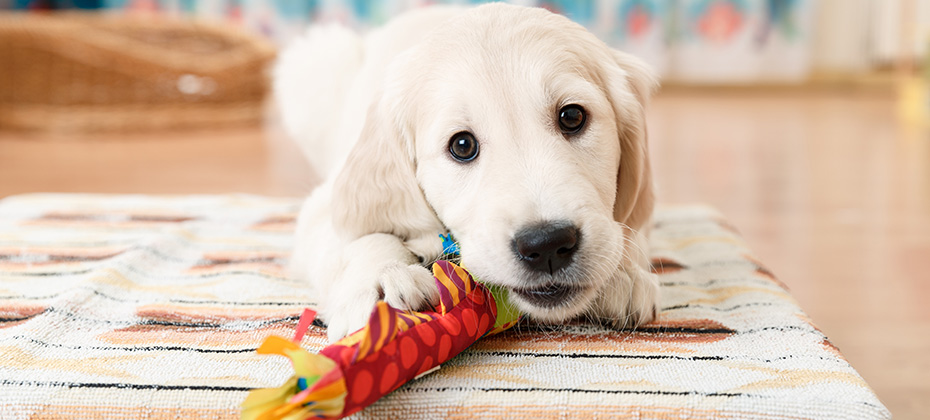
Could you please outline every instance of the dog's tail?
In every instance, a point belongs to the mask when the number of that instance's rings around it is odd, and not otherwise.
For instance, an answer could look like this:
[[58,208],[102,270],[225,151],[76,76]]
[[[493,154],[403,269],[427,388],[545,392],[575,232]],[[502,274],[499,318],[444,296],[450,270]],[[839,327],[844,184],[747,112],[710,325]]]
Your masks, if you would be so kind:
[[317,173],[326,177],[342,159],[346,145],[339,144],[349,139],[335,139],[346,99],[364,59],[364,47],[362,38],[352,30],[337,24],[311,26],[304,35],[294,40],[281,52],[274,69],[274,94],[285,130],[298,144]]

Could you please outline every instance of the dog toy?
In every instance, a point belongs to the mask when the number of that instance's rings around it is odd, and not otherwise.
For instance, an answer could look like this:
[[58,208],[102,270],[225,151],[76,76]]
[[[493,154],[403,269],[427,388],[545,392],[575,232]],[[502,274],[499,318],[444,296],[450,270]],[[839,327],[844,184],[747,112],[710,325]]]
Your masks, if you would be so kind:
[[280,387],[253,390],[242,404],[242,419],[270,420],[275,419],[299,420],[310,418],[341,418],[357,412],[409,381],[434,370],[484,336],[507,330],[519,320],[520,314],[507,304],[506,289],[485,286],[475,281],[467,271],[452,262],[441,260],[433,264],[432,270],[440,295],[440,306],[433,311],[418,312],[396,310],[382,301],[378,302],[365,327],[314,354],[301,348],[298,344],[316,316],[314,311],[306,309],[301,317],[293,341],[277,336],[268,337],[256,352],[260,354],[278,354],[290,358],[296,374]]

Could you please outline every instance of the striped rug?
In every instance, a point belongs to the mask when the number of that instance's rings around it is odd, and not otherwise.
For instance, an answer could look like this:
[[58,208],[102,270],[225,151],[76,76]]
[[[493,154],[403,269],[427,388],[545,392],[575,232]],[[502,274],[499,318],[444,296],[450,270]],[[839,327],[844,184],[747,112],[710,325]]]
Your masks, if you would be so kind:
[[[287,359],[255,355],[256,348],[268,334],[291,336],[301,310],[315,302],[305,285],[283,274],[299,200],[237,195],[201,196],[41,195],[11,196],[0,201],[0,419],[179,419],[233,419],[249,389],[279,385],[292,374]],[[480,342],[436,372],[409,383],[357,415],[361,418],[746,418],[769,419],[808,418],[880,419],[891,417],[871,389],[799,307],[782,284],[755,258],[734,230],[714,211],[700,206],[664,209],[657,214],[652,242],[655,269],[662,281],[662,308],[659,320],[636,331],[615,331],[582,323],[553,327],[523,326]],[[325,346],[324,330],[314,326],[302,344],[315,352]]]

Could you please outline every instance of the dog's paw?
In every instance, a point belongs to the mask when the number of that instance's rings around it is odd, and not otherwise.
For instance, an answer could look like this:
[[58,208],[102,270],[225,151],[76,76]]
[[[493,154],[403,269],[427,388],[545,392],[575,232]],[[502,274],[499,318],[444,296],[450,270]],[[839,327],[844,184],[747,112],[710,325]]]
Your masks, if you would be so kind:
[[599,296],[594,307],[595,315],[602,323],[618,329],[635,328],[651,322],[656,319],[658,310],[659,290],[658,275],[636,268],[624,272],[617,278],[611,280],[616,284],[608,285]]
[[640,270],[639,276],[634,276],[632,294],[629,305],[627,310],[629,319],[627,326],[634,328],[647,324],[653,321],[657,318],[659,298],[659,283],[658,276],[650,272]]
[[327,285],[327,298],[322,304],[322,311],[329,326],[328,335],[330,340],[335,341],[365,326],[379,299],[400,310],[422,310],[439,303],[439,292],[431,272],[418,264],[416,255],[406,248],[398,237],[386,234],[372,234],[358,238],[342,249],[341,266],[324,273],[319,283]]
[[360,290],[353,294],[336,298],[328,304],[325,313],[325,318],[327,322],[327,336],[330,342],[334,342],[365,326],[370,317],[371,312],[375,307],[380,296],[377,287],[366,290]]
[[361,287],[351,293],[334,295],[326,306],[327,334],[330,341],[334,342],[364,327],[368,321],[379,299],[386,301],[390,306],[402,310],[424,310],[439,304],[439,293],[432,275],[428,269],[418,265],[408,265],[401,262],[389,262],[374,272],[377,282],[357,282]]
[[432,274],[427,268],[417,265],[406,265],[399,262],[386,265],[381,271],[379,278],[379,282],[383,295],[383,299],[392,307],[403,310],[426,310],[439,304],[439,292]]
[[442,242],[437,235],[428,235],[410,239],[404,242],[404,246],[412,253],[418,257],[420,263],[427,263],[435,260],[440,257],[444,250]]

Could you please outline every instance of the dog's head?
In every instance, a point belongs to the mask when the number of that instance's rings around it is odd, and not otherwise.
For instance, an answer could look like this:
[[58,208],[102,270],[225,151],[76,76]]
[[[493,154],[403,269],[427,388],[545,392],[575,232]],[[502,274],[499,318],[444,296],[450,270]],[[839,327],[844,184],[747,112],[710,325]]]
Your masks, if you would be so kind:
[[649,70],[639,60],[611,49],[579,25],[551,12],[496,4],[471,9],[392,62],[382,94],[371,104],[363,132],[335,184],[336,225],[351,234],[391,233],[412,241],[448,228],[461,244],[463,265],[483,281],[507,287],[519,309],[542,321],[561,321],[584,312],[617,271],[624,252],[633,252],[627,240],[632,230],[640,229],[651,215],[653,204],[643,105],[656,83]]

